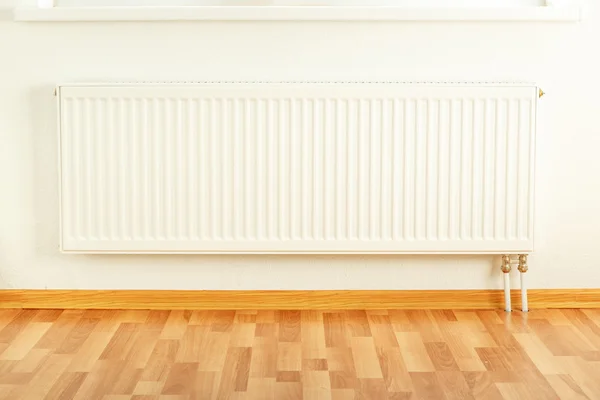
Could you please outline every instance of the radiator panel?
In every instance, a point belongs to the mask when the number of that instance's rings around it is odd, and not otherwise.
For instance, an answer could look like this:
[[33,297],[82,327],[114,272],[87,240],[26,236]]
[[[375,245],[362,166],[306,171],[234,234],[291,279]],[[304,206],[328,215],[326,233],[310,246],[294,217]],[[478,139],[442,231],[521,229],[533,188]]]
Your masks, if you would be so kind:
[[534,86],[379,84],[219,84],[210,85],[140,85],[60,86],[61,186],[61,249],[75,252],[272,252],[488,253],[531,251],[533,244],[533,179],[536,90]]

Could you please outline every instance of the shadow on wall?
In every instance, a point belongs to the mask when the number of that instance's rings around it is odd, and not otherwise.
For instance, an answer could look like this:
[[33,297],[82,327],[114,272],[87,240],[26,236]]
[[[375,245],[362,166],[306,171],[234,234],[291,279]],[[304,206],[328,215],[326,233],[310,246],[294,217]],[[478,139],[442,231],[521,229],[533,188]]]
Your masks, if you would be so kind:
[[55,87],[50,86],[35,88],[30,94],[30,108],[28,115],[32,115],[31,126],[34,164],[32,170],[33,176],[31,180],[34,207],[33,214],[35,253],[36,257],[55,255],[59,250],[59,227],[58,152],[57,111],[56,97],[53,95]]
[[[476,268],[480,271],[477,275],[489,282],[487,286],[499,288],[501,280],[500,257],[487,255],[313,255],[309,254],[281,255],[168,255],[164,254],[150,255],[120,255],[116,254],[96,255],[65,254],[60,256],[71,265],[75,274],[83,276],[92,276],[100,271],[104,282],[120,282],[128,287],[133,284],[136,288],[147,288],[174,287],[193,290],[209,289],[216,290],[239,289],[286,290],[319,290],[323,289],[366,290],[441,288],[447,286],[449,275],[460,270],[464,284],[456,287],[463,289],[477,289],[470,286],[464,271]],[[122,275],[124,270],[133,276],[143,277],[147,282],[133,281]],[[382,284],[382,278],[388,283]]]

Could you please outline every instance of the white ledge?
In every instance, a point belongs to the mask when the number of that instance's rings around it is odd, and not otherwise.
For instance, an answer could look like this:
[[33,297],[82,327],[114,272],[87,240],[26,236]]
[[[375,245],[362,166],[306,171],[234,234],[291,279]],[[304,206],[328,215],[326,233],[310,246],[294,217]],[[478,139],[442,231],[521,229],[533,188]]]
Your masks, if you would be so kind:
[[199,21],[203,20],[222,21],[533,21],[580,21],[581,15],[579,7],[536,7],[502,8],[483,7],[477,8],[427,8],[381,7],[304,6],[290,7],[266,6],[255,6],[245,7],[229,6],[144,7],[87,7],[83,8],[67,7],[43,8],[15,8],[14,19],[18,21]]

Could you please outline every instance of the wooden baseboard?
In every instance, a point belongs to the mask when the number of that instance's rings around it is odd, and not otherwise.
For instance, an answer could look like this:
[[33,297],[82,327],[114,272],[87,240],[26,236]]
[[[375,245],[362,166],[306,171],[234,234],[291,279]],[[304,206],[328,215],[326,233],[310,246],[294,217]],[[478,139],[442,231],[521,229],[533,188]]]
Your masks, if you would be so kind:
[[[14,308],[45,309],[51,308],[70,309],[225,309],[478,309],[490,309],[503,308],[503,292],[499,290],[340,290],[314,291],[204,291],[140,290],[0,290],[0,308]],[[534,289],[529,291],[529,308],[600,308],[600,289]],[[511,294],[514,310],[520,309],[520,293],[516,290]]]

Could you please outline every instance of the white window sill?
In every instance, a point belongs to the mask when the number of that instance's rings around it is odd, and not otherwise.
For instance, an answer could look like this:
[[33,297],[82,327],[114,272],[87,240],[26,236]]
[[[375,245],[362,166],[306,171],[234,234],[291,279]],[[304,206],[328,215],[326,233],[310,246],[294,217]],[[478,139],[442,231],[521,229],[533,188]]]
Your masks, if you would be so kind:
[[41,8],[15,8],[13,18],[17,21],[198,21],[202,20],[225,21],[398,21],[573,21],[581,20],[581,11],[579,7],[532,7],[510,8],[425,8],[373,7],[308,6],[288,7],[269,6],[265,7],[253,6],[248,7],[224,6],[216,7],[206,6],[190,7],[99,7],[73,8],[69,7]]

